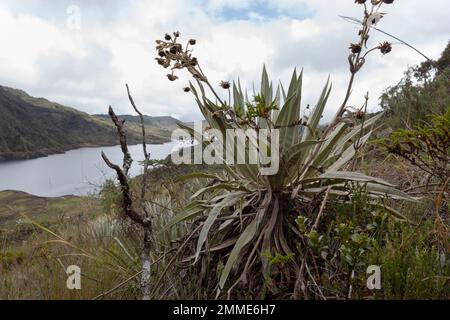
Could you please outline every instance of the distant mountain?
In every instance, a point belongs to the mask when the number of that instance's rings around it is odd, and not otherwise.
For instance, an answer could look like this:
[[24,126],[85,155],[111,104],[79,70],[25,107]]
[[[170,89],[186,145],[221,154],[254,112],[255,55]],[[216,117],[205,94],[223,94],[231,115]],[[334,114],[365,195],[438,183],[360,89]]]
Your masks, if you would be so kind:
[[[175,129],[179,128],[177,124],[182,122],[172,117],[168,116],[150,116],[144,115],[144,122],[146,130],[146,135],[163,138],[170,138],[172,133]],[[126,121],[126,124],[129,129],[141,133],[141,124],[139,116],[131,115],[120,115],[119,118]],[[99,120],[109,122],[111,121],[109,115],[98,114],[92,116]]]
[[[108,116],[104,115],[93,116],[42,98],[31,97],[23,91],[6,87],[0,86],[0,160],[26,159],[39,157],[62,152],[82,147],[90,147],[116,145],[118,141],[116,130]],[[171,129],[176,126],[177,120],[170,117],[146,117],[147,137],[148,143],[162,143],[170,141]],[[126,119],[127,139],[130,144],[136,144],[141,142],[140,129],[137,122],[138,118],[133,116],[118,116]]]

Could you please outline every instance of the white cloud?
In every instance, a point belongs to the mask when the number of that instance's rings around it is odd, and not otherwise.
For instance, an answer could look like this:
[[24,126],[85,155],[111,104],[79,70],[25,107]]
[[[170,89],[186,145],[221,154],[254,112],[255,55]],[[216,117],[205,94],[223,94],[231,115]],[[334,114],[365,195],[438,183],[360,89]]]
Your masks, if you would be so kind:
[[[0,37],[5,45],[0,54],[0,84],[21,88],[34,95],[42,96],[93,113],[104,113],[110,103],[121,113],[131,113],[123,86],[129,82],[136,100],[148,115],[173,115],[186,120],[198,119],[200,116],[192,97],[181,90],[188,80],[188,75],[180,75],[180,80],[174,83],[167,81],[164,70],[154,62],[154,41],[168,31],[180,30],[185,38],[194,37],[199,41],[194,52],[214,85],[223,79],[240,79],[251,90],[253,80],[258,86],[261,67],[265,63],[274,80],[288,81],[294,67],[305,68],[304,103],[314,104],[328,76],[333,80],[333,91],[327,111],[326,119],[332,115],[342,99],[348,78],[347,56],[349,43],[356,40],[357,27],[337,17],[341,14],[358,17],[362,9],[352,1],[306,0],[225,1],[177,0],[159,1],[147,0],[123,2],[111,1],[108,7],[100,6],[101,1],[78,1],[82,15],[82,30],[76,31],[67,29],[65,23],[67,18],[64,6],[52,7],[55,1],[35,0],[32,10],[9,0],[0,5]],[[447,0],[409,1],[396,1],[383,10],[390,13],[382,20],[381,27],[420,48],[433,58],[437,58],[446,45],[450,31],[446,15],[450,6]],[[374,53],[358,76],[350,104],[360,104],[366,91],[370,92],[371,106],[376,107],[378,96],[384,88],[397,82],[408,65],[418,64],[423,58],[404,46],[395,45],[392,53],[386,56]],[[241,10],[257,5],[272,7],[277,14],[269,17],[256,13],[248,20],[235,20],[219,15],[224,7]],[[374,45],[388,38],[374,32],[369,42]],[[291,17],[307,15],[303,20]],[[39,11],[38,7],[45,7],[45,14]]]

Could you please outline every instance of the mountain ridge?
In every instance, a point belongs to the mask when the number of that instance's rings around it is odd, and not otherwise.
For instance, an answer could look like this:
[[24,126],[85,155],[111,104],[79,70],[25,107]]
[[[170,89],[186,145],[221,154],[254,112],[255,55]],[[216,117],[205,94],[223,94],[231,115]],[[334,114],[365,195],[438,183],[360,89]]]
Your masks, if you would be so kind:
[[[33,97],[22,90],[0,85],[0,110],[2,115],[0,119],[0,161],[28,159],[46,156],[84,147],[93,147],[117,145],[118,141],[116,129],[107,115],[91,115],[73,108],[42,98]],[[157,117],[145,116],[145,123],[148,143],[157,144],[169,142],[171,137],[171,130],[177,127],[178,120],[171,117]],[[142,142],[140,124],[138,116],[126,115],[118,117],[124,120],[127,133],[127,140],[129,144],[137,144]]]

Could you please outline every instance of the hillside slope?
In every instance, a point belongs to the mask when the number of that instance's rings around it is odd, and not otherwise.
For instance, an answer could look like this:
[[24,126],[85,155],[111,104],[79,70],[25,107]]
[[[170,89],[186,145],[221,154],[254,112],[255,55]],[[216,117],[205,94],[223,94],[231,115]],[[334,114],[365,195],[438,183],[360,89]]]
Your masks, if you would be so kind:
[[[0,160],[26,159],[44,156],[82,147],[104,146],[118,144],[116,130],[106,116],[95,117],[68,107],[49,101],[43,98],[34,98],[20,90],[0,86]],[[170,141],[170,131],[160,126],[149,125],[147,139],[148,143],[162,143]],[[130,144],[141,143],[139,126],[131,121],[127,126],[128,132],[127,137]]]
[[[144,115],[144,122],[146,130],[146,134],[150,137],[166,139],[171,137],[172,132],[176,129],[179,128],[177,124],[182,122],[170,116],[150,116]],[[125,123],[128,128],[133,131],[141,132],[141,125],[139,116],[129,115],[120,115],[119,118],[126,121]],[[105,122],[110,122],[109,115],[98,114],[92,116],[100,121]]]

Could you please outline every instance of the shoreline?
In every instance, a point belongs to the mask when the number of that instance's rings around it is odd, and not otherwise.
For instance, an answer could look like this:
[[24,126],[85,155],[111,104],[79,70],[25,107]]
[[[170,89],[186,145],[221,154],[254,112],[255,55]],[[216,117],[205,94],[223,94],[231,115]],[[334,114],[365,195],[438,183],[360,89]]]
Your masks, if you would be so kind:
[[[53,155],[64,154],[70,151],[82,149],[87,148],[93,148],[108,147],[121,146],[117,143],[112,143],[110,144],[98,144],[100,145],[93,144],[89,144],[81,145],[73,147],[66,148],[59,150],[52,150],[52,149],[40,151],[24,153],[20,152],[0,152],[0,164],[10,162],[19,161],[32,160],[41,158],[45,158]],[[173,141],[169,139],[166,141],[151,141],[147,142],[147,145],[164,145]],[[134,142],[128,144],[128,146],[134,146],[139,145],[142,143],[132,141]]]

